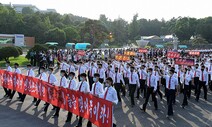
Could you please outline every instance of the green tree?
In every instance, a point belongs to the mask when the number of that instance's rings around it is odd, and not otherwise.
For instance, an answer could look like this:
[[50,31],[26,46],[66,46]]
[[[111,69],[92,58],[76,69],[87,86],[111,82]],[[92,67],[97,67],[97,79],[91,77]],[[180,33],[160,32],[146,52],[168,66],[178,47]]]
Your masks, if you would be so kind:
[[85,41],[90,42],[92,43],[92,47],[90,48],[97,47],[102,43],[100,42],[103,42],[108,37],[109,33],[107,29],[104,25],[102,25],[100,21],[96,20],[90,20],[86,21],[84,25],[80,30],[81,36],[84,42]]
[[28,14],[33,14],[35,12],[29,7],[24,7],[22,10],[22,14],[25,14],[23,15]]
[[128,31],[129,34],[129,39],[132,40],[136,40],[136,38],[139,34],[139,31],[140,27],[138,21],[138,14],[135,14],[133,17],[133,19],[131,23],[129,25],[129,30],[128,28],[129,32]]
[[9,57],[17,57],[21,54],[20,53],[16,47],[11,47],[13,46],[9,47],[2,47],[0,50],[0,57],[1,61],[3,58],[6,62],[9,61]]
[[66,35],[64,31],[65,30],[62,30],[58,28],[55,28],[51,29],[46,32],[45,33],[46,41],[51,42],[58,42],[60,46],[64,46],[65,44],[66,39]]
[[79,42],[80,40],[80,36],[77,30],[73,27],[66,27],[64,30],[64,31],[66,35],[66,42]]

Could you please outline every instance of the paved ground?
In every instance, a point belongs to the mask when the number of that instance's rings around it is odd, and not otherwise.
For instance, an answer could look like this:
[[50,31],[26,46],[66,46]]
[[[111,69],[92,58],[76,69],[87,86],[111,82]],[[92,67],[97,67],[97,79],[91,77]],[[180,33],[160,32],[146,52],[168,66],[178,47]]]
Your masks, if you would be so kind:
[[[193,92],[191,98],[189,101],[189,106],[184,109],[181,108],[180,105],[182,102],[182,95],[177,96],[177,103],[174,107],[174,116],[170,121],[165,117],[167,112],[166,99],[160,100],[158,97],[158,106],[159,110],[155,111],[154,109],[153,102],[148,103],[146,113],[139,110],[139,106],[141,106],[144,102],[144,98],[136,99],[136,106],[133,108],[129,107],[130,103],[129,97],[123,97],[122,102],[118,104],[115,108],[115,116],[117,123],[118,127],[169,127],[173,126],[178,127],[212,127],[212,92],[209,90],[208,96],[208,100],[206,101],[202,98],[202,94],[198,103],[194,99]],[[17,101],[16,102],[17,93],[11,102],[7,99],[3,98],[4,92],[1,86],[0,89],[0,127],[22,127],[20,126],[27,127],[58,127],[56,126],[64,127],[72,127],[76,125],[78,121],[74,115],[71,122],[72,123],[65,123],[67,111],[61,111],[58,119],[51,118],[54,112],[50,110],[52,109],[50,105],[49,110],[46,115],[42,111],[44,102],[40,103],[39,107],[35,108],[33,104],[31,103],[33,98],[27,95],[25,102],[23,104]],[[83,126],[85,126],[88,121],[84,119]],[[25,71],[23,68],[22,70],[24,73]],[[57,72],[57,76],[59,80],[59,77]]]

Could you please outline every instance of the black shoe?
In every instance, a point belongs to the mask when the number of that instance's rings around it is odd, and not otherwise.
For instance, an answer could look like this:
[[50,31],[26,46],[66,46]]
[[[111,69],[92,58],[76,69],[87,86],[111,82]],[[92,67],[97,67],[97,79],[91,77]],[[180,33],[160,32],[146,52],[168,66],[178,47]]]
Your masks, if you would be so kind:
[[197,103],[198,101],[198,99],[194,99],[196,100]]
[[4,96],[5,97],[9,97],[6,93]]
[[38,101],[34,100],[31,102],[34,103]]
[[64,122],[72,122],[70,121],[72,120],[68,119]]
[[57,108],[53,107],[52,110],[55,110]]
[[35,104],[33,105],[37,107],[39,105]]
[[145,112],[145,109],[141,108],[139,109]]
[[185,105],[181,105],[181,106],[184,110]]
[[155,110],[158,110],[158,108],[155,108]]
[[47,109],[45,107],[43,111],[46,113],[47,111]]

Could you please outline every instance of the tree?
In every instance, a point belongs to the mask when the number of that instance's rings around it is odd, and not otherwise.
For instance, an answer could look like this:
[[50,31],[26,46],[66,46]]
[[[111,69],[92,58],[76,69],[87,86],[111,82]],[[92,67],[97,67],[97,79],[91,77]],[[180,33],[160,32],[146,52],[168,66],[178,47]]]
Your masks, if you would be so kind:
[[90,48],[97,47],[102,43],[100,42],[102,42],[108,37],[109,33],[107,29],[104,25],[102,25],[100,21],[96,20],[89,20],[87,21],[86,21],[84,25],[81,29],[80,31],[82,39],[84,40],[82,41],[87,41],[92,43],[92,47]]
[[191,41],[192,45],[199,45],[204,44],[208,44],[208,42],[203,38],[199,35],[196,36],[192,39],[191,39],[190,43]]
[[33,14],[35,12],[29,7],[24,7],[22,10],[22,14],[26,15],[27,14]]
[[129,30],[128,28],[129,32],[129,39],[132,40],[137,40],[135,39],[138,34],[139,36],[139,31],[140,27],[138,22],[137,19],[138,21],[137,17],[138,19],[138,14],[135,14],[133,17],[133,19],[131,23],[129,25]]
[[46,41],[54,42],[58,42],[60,46],[64,46],[65,44],[66,39],[66,35],[64,31],[65,30],[62,30],[58,28],[53,28],[55,29],[51,29],[46,32],[45,33]]
[[80,36],[77,30],[75,29],[77,28],[71,27],[66,27],[64,30],[64,31],[66,35],[66,42],[79,42],[80,40]]
[[9,61],[9,57],[18,57],[20,55],[18,49],[15,47],[9,46],[11,47],[2,47],[0,50],[0,60],[4,59],[6,62]]

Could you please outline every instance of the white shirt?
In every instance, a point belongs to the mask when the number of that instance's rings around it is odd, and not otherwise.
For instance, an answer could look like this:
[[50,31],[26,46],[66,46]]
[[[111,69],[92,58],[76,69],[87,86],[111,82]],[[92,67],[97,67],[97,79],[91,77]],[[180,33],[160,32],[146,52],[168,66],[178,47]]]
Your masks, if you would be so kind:
[[189,83],[192,79],[191,75],[185,74],[182,75],[180,80],[182,84],[189,85]]
[[78,68],[78,73],[79,75],[86,72],[86,67],[82,65],[79,65]]
[[21,70],[18,68],[17,67],[14,71],[14,73],[21,74]]
[[140,86],[140,82],[139,81],[138,74],[135,72],[132,73],[131,71],[128,77],[129,79],[129,84],[137,84],[138,86],[139,88]]
[[96,72],[100,74],[100,78],[102,79],[105,79],[105,71],[102,67],[101,69],[98,68]]
[[39,75],[38,79],[42,80],[47,82],[47,76],[45,72],[43,72]]
[[67,88],[68,87],[67,82],[67,80],[65,76],[62,76],[60,80],[60,82],[59,86],[62,87]]
[[90,87],[88,83],[86,81],[82,81],[80,82],[79,82],[77,90],[81,92],[88,93],[90,92],[90,88],[88,87]]
[[89,68],[89,76],[92,77],[93,77],[96,72],[96,67],[92,66]]
[[158,90],[157,89],[157,77],[156,76],[152,74],[148,74],[147,79],[147,87],[154,87],[154,91]]
[[[166,81],[166,88],[169,89],[176,90],[175,89],[178,84],[177,78],[173,75],[171,77],[171,81],[170,80],[170,76],[166,75],[165,77]],[[170,89],[169,87],[169,83],[170,83]],[[169,82],[169,81],[170,81],[170,82]]]
[[68,64],[63,62],[61,65],[61,70],[66,70],[70,67],[69,66]]
[[199,69],[195,69],[193,73],[193,77],[200,77],[200,70]]
[[94,95],[99,95],[103,94],[104,90],[103,89],[103,85],[99,82],[95,83],[92,84],[92,89],[90,93]]
[[71,73],[69,72],[74,72],[74,74],[76,70],[75,69],[74,65],[69,65],[68,72]]
[[208,73],[205,71],[200,71],[200,74],[199,81],[203,81],[207,83],[205,84],[208,85]]
[[143,70],[144,72],[145,73],[147,72],[144,70],[142,68],[142,71],[140,68],[138,72],[139,72],[139,79],[146,80],[146,78],[147,78],[145,74],[144,73],[143,75]]
[[159,81],[159,75],[157,71],[153,71],[153,75],[155,76],[157,81]]
[[47,82],[53,85],[57,85],[58,82],[55,75],[51,73],[52,74],[49,74]]
[[102,98],[109,101],[114,103],[117,104],[118,104],[118,100],[117,93],[115,89],[115,87],[114,89],[111,85],[110,87],[106,87],[104,93],[105,94],[100,95],[100,98]]
[[124,85],[126,83],[124,82],[122,73],[117,72],[117,73],[114,74],[113,79],[114,83],[121,83],[121,80]]
[[7,68],[7,71],[12,72],[12,69],[9,65]]
[[33,77],[35,77],[34,73],[35,72],[31,69],[27,71],[26,76]]
[[73,90],[77,90],[78,86],[77,82],[75,82],[77,81],[73,79],[71,80],[70,80],[67,88]]

